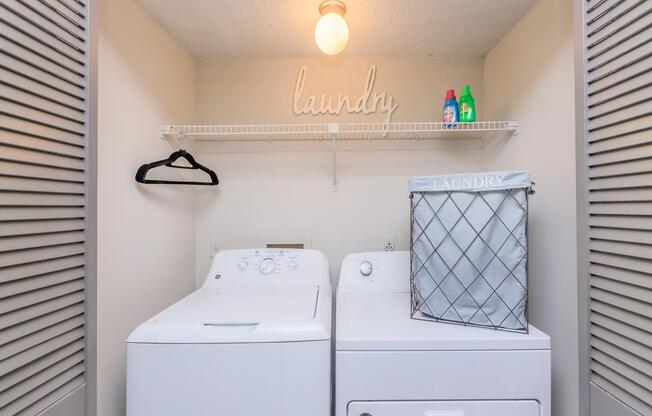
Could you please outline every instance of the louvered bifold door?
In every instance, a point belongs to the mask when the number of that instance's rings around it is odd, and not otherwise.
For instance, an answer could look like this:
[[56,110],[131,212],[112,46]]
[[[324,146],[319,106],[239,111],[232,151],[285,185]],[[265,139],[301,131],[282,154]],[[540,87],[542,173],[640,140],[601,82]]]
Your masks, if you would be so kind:
[[65,406],[67,416],[83,415],[83,394],[85,379],[85,215],[87,131],[87,6],[80,0],[0,0],[0,415],[35,415]]
[[580,199],[585,205],[585,244],[580,245],[585,262],[586,296],[584,302],[589,329],[586,339],[587,379],[591,416],[652,415],[652,0],[582,0],[583,76],[582,140],[584,152],[579,160],[584,164],[584,189],[577,190],[585,195]]

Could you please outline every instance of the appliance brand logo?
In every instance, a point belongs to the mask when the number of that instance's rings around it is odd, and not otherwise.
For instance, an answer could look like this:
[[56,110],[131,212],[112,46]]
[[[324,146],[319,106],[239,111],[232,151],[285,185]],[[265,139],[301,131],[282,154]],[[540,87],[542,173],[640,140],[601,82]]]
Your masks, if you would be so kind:
[[433,180],[433,191],[443,191],[460,190],[473,189],[494,188],[503,186],[505,177],[504,175],[490,175],[488,176],[466,176],[452,177],[441,179],[437,179]]
[[302,96],[307,74],[307,68],[304,64],[299,70],[294,88],[293,111],[294,115],[323,115],[327,114],[339,116],[342,112],[370,114],[379,112],[385,114],[385,123],[391,122],[392,115],[399,105],[394,103],[394,96],[388,95],[386,91],[378,92],[373,92],[377,69],[375,65],[370,66],[364,85],[363,93],[354,100],[349,95],[339,92],[336,96],[332,96],[312,94],[305,99],[302,105]]

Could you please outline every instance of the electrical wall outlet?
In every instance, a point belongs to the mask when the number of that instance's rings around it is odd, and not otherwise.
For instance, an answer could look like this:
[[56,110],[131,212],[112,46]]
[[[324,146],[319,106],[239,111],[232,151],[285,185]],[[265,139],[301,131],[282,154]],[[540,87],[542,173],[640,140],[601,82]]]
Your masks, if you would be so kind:
[[218,239],[214,238],[213,238],[209,240],[209,259],[213,259],[218,252],[220,248],[220,245]]
[[394,251],[395,244],[394,241],[394,237],[389,235],[384,237],[384,243],[383,247],[384,251],[389,252]]

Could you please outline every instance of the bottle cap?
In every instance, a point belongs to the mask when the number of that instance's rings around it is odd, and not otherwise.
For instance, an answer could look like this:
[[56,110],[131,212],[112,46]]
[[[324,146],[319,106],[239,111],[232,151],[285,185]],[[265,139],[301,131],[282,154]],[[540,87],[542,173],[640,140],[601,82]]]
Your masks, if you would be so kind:
[[451,90],[447,90],[446,97],[447,101],[449,99],[455,99],[455,93],[453,89],[449,89]]
[[471,96],[471,92],[470,87],[468,84],[464,86],[461,92],[461,96],[463,96],[467,95]]

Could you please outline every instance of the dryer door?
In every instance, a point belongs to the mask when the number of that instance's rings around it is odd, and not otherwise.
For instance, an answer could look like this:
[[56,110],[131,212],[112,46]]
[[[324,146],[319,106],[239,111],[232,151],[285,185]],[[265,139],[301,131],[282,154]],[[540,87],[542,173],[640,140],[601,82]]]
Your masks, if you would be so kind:
[[348,416],[539,416],[539,403],[533,400],[521,401],[373,401],[351,402],[348,407]]

